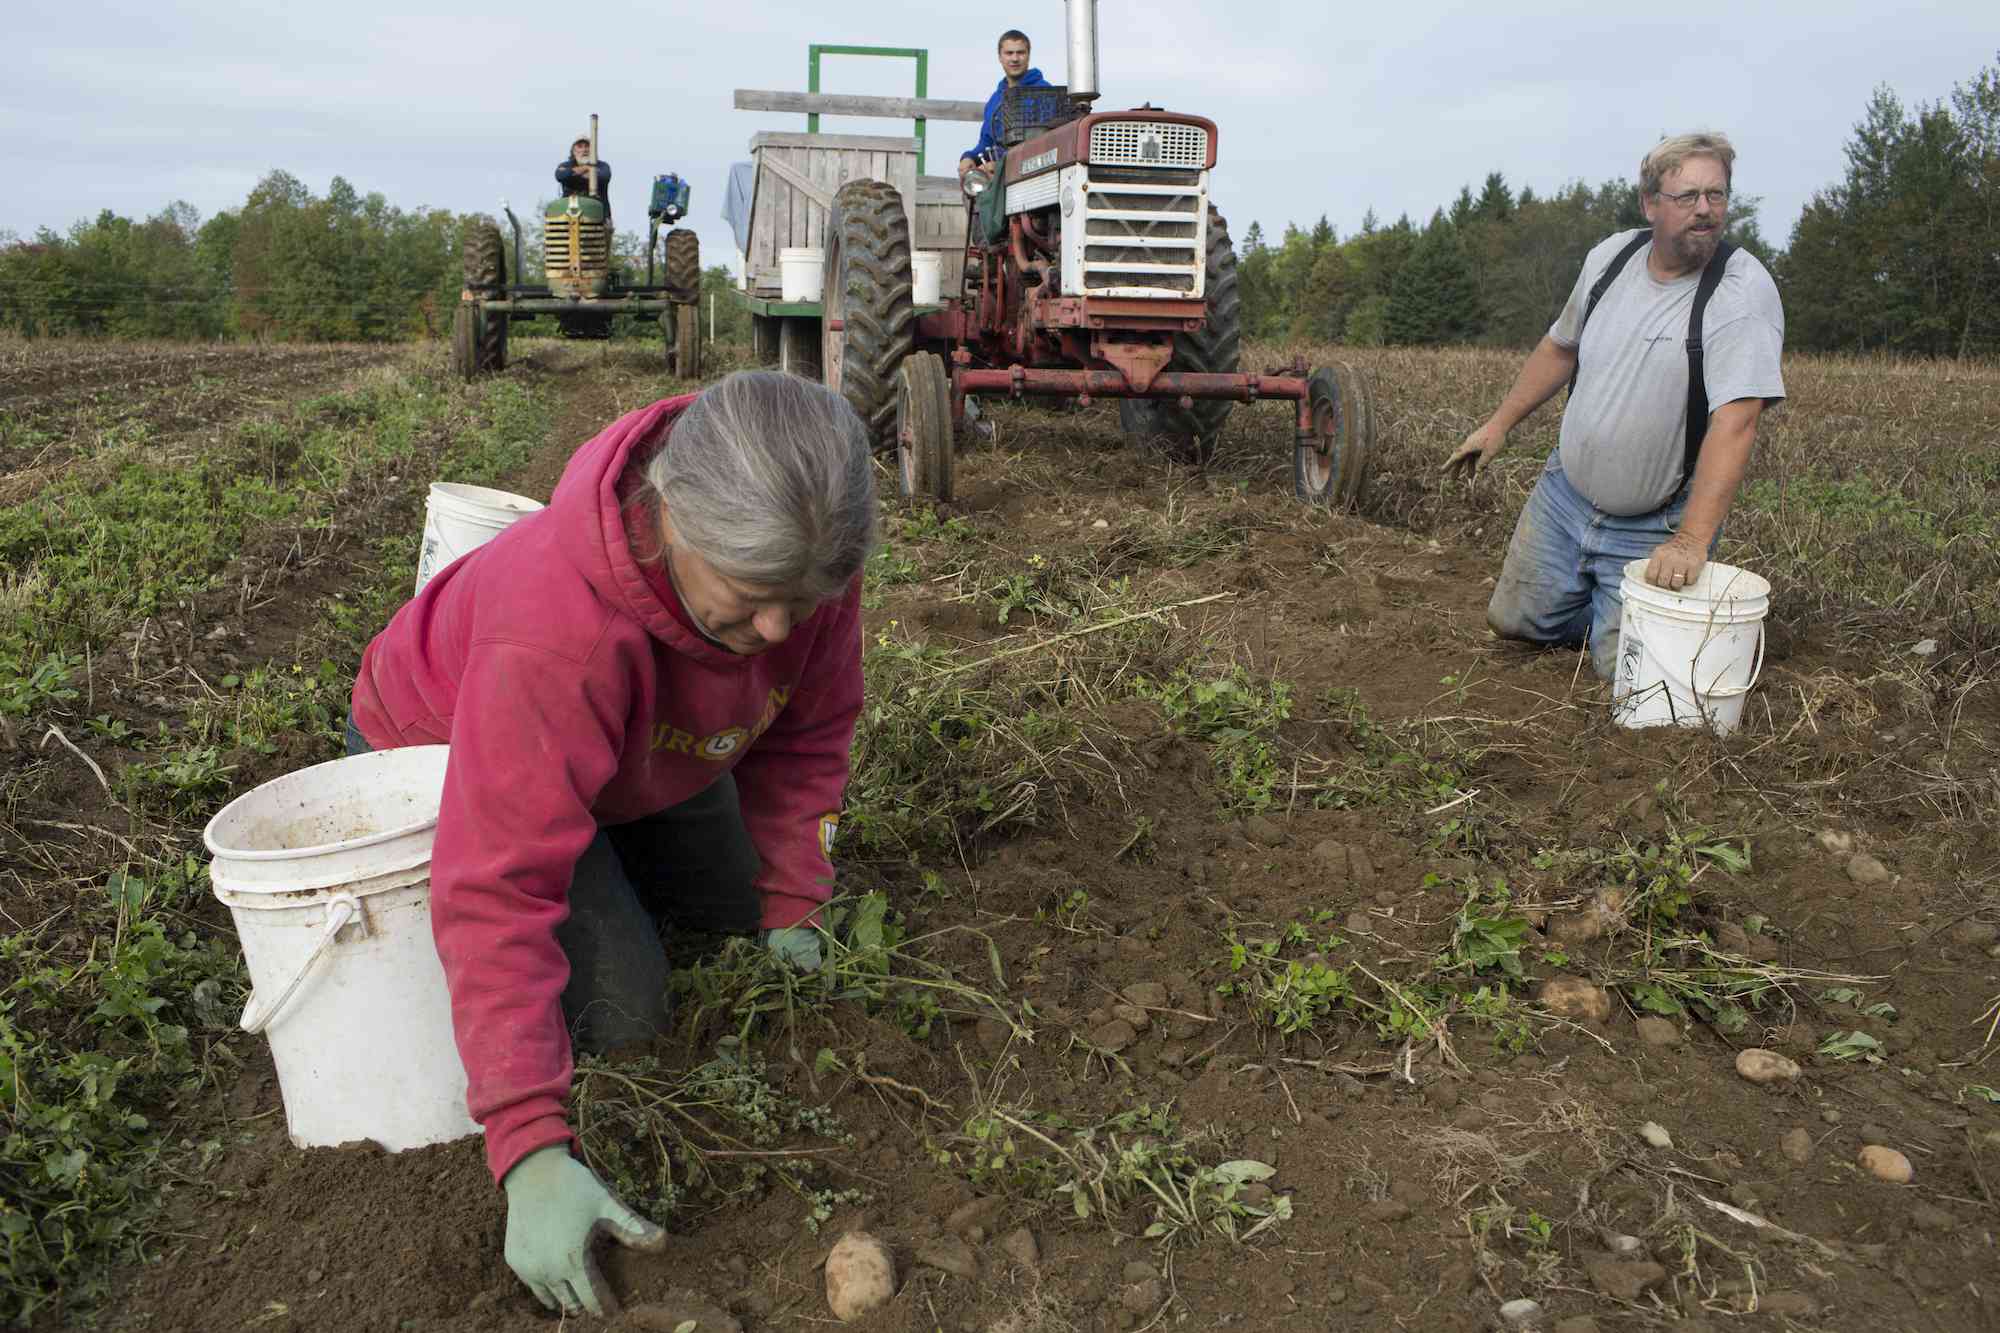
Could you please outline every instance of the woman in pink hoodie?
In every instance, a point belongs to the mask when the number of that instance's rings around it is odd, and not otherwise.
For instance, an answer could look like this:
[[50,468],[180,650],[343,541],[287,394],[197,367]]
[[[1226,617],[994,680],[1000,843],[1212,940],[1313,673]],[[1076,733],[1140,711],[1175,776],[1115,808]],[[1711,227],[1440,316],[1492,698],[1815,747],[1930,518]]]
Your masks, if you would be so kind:
[[623,1206],[572,1153],[564,1107],[572,1072],[572,1036],[587,1051],[651,1037],[665,1025],[668,966],[658,929],[662,916],[716,931],[761,931],[771,949],[802,967],[819,965],[818,910],[832,892],[831,851],[862,694],[859,574],[876,537],[873,467],[863,425],[837,393],[789,375],[745,371],[694,395],[660,401],[620,419],[574,454],[548,505],[440,571],[366,649],[352,696],[350,751],[448,742],[450,751],[432,865],[432,913],[473,1115],[484,1127],[489,1166],[508,1194],[506,1261],[547,1307],[605,1313],[612,1299],[588,1253],[595,1233],[643,1248],[663,1243],[661,1231]]

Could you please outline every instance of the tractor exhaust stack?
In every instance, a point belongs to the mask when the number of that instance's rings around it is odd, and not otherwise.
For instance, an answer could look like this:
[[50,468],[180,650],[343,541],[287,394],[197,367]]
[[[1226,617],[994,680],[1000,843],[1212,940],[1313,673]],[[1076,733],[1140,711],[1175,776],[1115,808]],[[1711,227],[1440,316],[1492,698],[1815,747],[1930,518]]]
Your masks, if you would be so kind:
[[1069,96],[1074,103],[1090,104],[1099,97],[1098,74],[1098,57],[1097,0],[1066,0],[1067,22],[1067,82]]
[[590,163],[588,173],[589,189],[592,197],[597,197],[598,193],[597,163],[598,157],[598,113],[592,113],[590,117]]

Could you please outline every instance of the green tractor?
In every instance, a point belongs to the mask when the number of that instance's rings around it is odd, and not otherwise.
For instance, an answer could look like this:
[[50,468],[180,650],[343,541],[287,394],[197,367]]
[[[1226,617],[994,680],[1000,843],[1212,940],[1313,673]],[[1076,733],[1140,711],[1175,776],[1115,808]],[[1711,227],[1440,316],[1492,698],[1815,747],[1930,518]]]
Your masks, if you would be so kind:
[[[657,318],[663,333],[666,372],[685,380],[699,377],[701,344],[698,315],[701,273],[698,235],[675,226],[688,212],[690,188],[679,176],[671,174],[654,177],[647,214],[646,279],[643,285],[625,284],[612,262],[613,233],[607,204],[589,195],[571,195],[548,202],[543,215],[544,282],[527,284],[522,271],[522,229],[512,210],[502,203],[513,233],[512,281],[501,231],[489,218],[468,218],[461,235],[464,286],[453,324],[451,356],[452,371],[466,380],[506,367],[509,323],[544,315],[554,316],[564,337],[608,338],[617,314]],[[591,163],[597,160],[597,116],[591,115]],[[655,283],[655,252],[662,254],[660,282]]]

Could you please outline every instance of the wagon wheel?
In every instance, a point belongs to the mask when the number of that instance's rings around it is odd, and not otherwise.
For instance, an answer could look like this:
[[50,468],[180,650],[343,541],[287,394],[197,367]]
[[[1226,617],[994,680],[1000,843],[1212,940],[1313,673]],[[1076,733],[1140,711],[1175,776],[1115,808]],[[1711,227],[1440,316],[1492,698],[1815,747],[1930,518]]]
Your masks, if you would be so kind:
[[751,341],[753,363],[759,366],[773,366],[779,363],[779,316],[751,315]]
[[678,302],[697,302],[700,292],[699,234],[689,230],[677,229],[667,233],[664,249],[664,283],[671,298]]
[[[1205,322],[1200,331],[1175,335],[1171,369],[1184,372],[1233,373],[1240,367],[1241,307],[1235,254],[1225,219],[1213,207],[1208,211],[1204,286]],[[1178,462],[1205,465],[1211,459],[1233,405],[1229,400],[1198,400],[1186,410],[1170,400],[1121,399],[1120,427],[1140,445],[1153,448]]]
[[950,501],[953,497],[953,430],[949,382],[941,359],[934,353],[918,352],[906,357],[897,374],[893,416],[900,492],[904,498]]
[[801,316],[773,317],[777,325],[778,365],[783,372],[814,380],[822,378],[818,357],[822,354],[819,324],[810,318]]
[[685,303],[672,306],[671,313],[677,327],[673,343],[673,373],[680,378],[690,380],[699,379],[702,347],[698,304]]
[[862,420],[874,451],[883,454],[897,448],[896,423],[897,372],[912,351],[915,322],[909,225],[900,194],[892,186],[874,179],[847,182],[836,195],[827,226],[822,309],[821,371],[824,384],[842,394]]
[[1312,430],[1298,439],[1295,450],[1295,497],[1317,506],[1352,507],[1358,504],[1366,484],[1375,451],[1373,398],[1369,381],[1349,364],[1337,363],[1332,367],[1313,370],[1308,380],[1308,403]]
[[450,365],[453,375],[469,383],[476,373],[476,307],[469,303],[462,303],[454,310],[450,351]]

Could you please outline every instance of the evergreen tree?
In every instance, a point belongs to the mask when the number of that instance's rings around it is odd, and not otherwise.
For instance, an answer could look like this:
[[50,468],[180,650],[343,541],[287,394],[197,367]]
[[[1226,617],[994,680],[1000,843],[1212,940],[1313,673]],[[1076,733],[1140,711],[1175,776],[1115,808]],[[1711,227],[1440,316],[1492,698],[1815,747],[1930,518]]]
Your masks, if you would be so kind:
[[1459,194],[1452,204],[1449,219],[1452,225],[1462,228],[1471,222],[1476,214],[1477,204],[1468,186],[1462,186]]
[[2000,181],[2000,97],[1994,68],[1955,88],[1950,102],[1906,108],[1886,86],[1874,92],[1846,147],[1847,169],[1843,180],[1815,194],[1796,225],[1777,272],[1785,296],[1791,345],[1818,350],[1882,350],[1933,356],[1982,354],[2000,349],[2000,206],[1994,185]]
[[1254,220],[1243,235],[1238,261],[1238,280],[1243,330],[1250,337],[1266,337],[1274,335],[1282,303],[1275,285],[1272,252],[1266,243],[1261,225]]
[[1440,214],[1435,216],[1396,275],[1383,315],[1385,337],[1391,344],[1436,345],[1468,342],[1479,333],[1482,324],[1472,271],[1461,242],[1459,230]]

